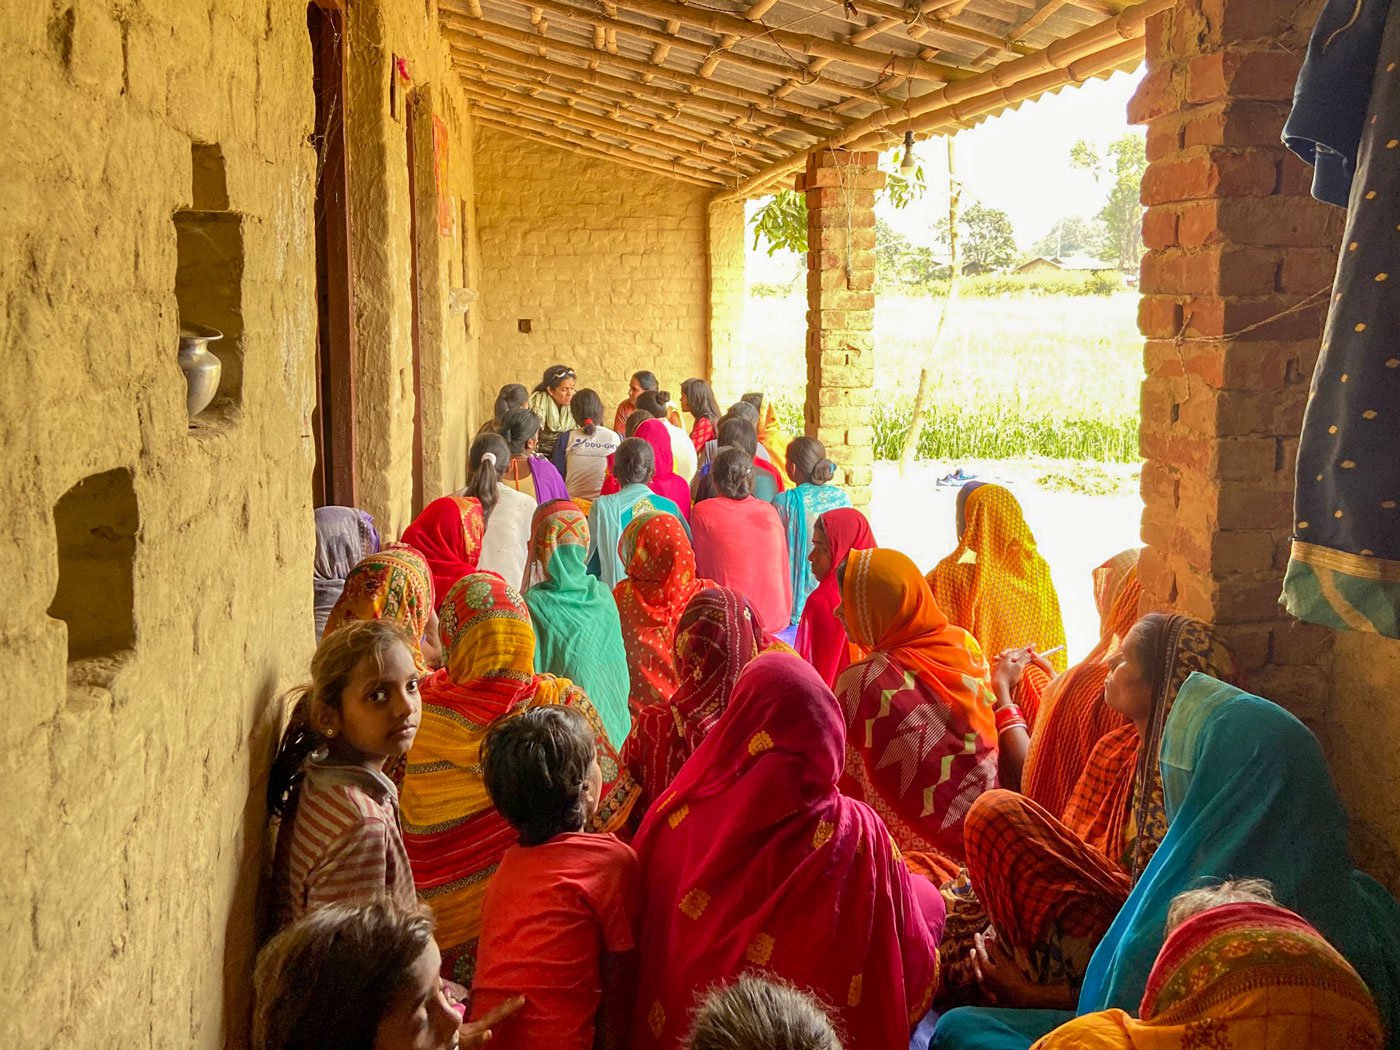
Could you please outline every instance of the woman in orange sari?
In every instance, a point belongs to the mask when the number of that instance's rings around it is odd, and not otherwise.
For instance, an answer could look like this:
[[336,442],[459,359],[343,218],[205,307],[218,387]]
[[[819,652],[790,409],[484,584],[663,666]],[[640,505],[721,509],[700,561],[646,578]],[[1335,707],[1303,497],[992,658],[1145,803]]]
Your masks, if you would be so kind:
[[[991,658],[1007,650],[1031,647],[1043,653],[1060,648],[1048,658],[1054,673],[1066,670],[1065,635],[1058,597],[1047,562],[1041,555],[1019,504],[1010,491],[1000,485],[969,482],[958,492],[957,503],[958,546],[927,577],[937,602],[952,622],[970,632]],[[1039,668],[1030,669],[1016,698],[1033,728],[1037,712],[1035,698],[1050,676]]]
[[851,640],[869,655],[842,671],[835,688],[845,715],[848,736],[845,789],[869,804],[882,818],[914,868],[941,878],[955,874],[964,857],[963,822],[973,799],[997,784],[997,740],[988,670],[976,641],[964,630],[949,623],[912,560],[891,549],[853,550],[840,573],[841,611]]
[[421,670],[440,667],[442,663],[433,580],[427,563],[419,551],[403,543],[389,543],[380,551],[362,558],[346,576],[344,589],[328,615],[323,638],[350,621],[386,619],[398,624],[414,639],[414,656]]
[[1021,791],[1053,815],[1061,817],[1094,747],[1109,732],[1127,725],[1126,718],[1103,702],[1104,686],[1110,670],[1109,658],[1121,648],[1122,641],[1137,620],[1142,589],[1137,577],[1138,550],[1128,550],[1115,556],[1093,571],[1094,594],[1101,621],[1101,639],[1079,664],[1053,679],[1039,699],[1037,715],[1022,776]]
[[[1057,817],[1023,794],[1002,790],[988,792],[973,804],[966,820],[966,875],[943,887],[950,914],[948,932],[941,950],[945,971],[944,998],[951,1003],[997,1001],[1004,1005],[1070,1008],[1094,950],[1167,831],[1158,758],[1164,723],[1182,683],[1196,670],[1219,677],[1229,669],[1229,658],[1206,625],[1186,617],[1155,613],[1143,618],[1128,632],[1121,649],[1110,655],[1102,701],[1122,716],[1124,725],[1107,733],[1095,747],[1061,817]],[[995,930],[1000,979],[980,987],[969,955],[977,936]]]
[[475,498],[451,495],[438,498],[429,503],[403,533],[403,541],[421,553],[432,572],[435,591],[439,604],[458,580],[476,571],[486,528],[486,521],[481,502]]
[[692,597],[715,582],[697,577],[694,553],[681,522],[669,514],[651,512],[635,517],[624,531],[618,549],[628,577],[618,583],[613,592],[619,611],[630,679],[629,708],[634,720],[649,704],[669,700],[679,684],[674,649],[676,630],[682,614]]
[[630,1050],[681,1050],[698,993],[755,967],[814,994],[832,1008],[832,1019],[864,1050],[905,1050],[915,1023],[926,1014],[937,982],[936,947],[944,918],[938,894],[926,880],[910,875],[884,825],[870,808],[838,790],[845,747],[844,720],[831,693],[812,667],[794,655],[765,654],[752,661],[740,675],[724,714],[647,816],[635,841],[644,889],[639,953],[640,973]]
[[603,782],[601,802],[589,829],[619,832],[628,822],[638,791],[608,740],[603,724],[584,692],[569,680],[534,673],[535,638],[527,607],[519,593],[493,573],[476,573],[457,581],[441,605],[441,633],[447,656],[446,668],[420,681],[424,713],[408,759],[400,797],[404,839],[418,893],[434,909],[445,977],[470,987],[486,889],[501,857],[517,840],[516,832],[493,807],[482,779],[479,754],[481,741],[492,722],[536,706],[562,704],[583,712],[593,730]]
[[697,592],[684,609],[675,632],[674,654],[679,686],[669,699],[652,704],[641,710],[622,749],[622,760],[643,790],[643,806],[660,796],[723,714],[741,670],[764,651],[792,651],[768,632],[758,612],[744,595],[726,588],[712,587]]

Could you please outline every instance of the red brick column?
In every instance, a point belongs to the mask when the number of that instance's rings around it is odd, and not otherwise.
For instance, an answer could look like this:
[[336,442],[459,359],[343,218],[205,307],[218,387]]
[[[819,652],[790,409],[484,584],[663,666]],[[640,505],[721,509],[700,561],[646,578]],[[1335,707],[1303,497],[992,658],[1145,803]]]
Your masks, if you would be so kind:
[[805,190],[808,218],[807,397],[805,411],[806,433],[824,443],[829,457],[842,468],[841,480],[856,507],[868,507],[873,459],[874,299],[875,196],[886,178],[877,168],[878,153],[834,150],[811,157],[798,187]]
[[1279,137],[1317,6],[1298,9],[1282,0],[1187,0],[1147,23],[1148,73],[1130,106],[1130,120],[1148,127],[1148,167],[1142,186],[1146,256],[1141,266],[1140,328],[1146,339],[1142,432],[1145,552],[1139,568],[1149,608],[1171,608],[1219,625],[1250,685],[1307,715],[1327,693],[1323,658],[1331,636],[1288,619],[1277,604],[1288,553],[1297,437],[1320,339],[1342,226],[1341,212],[1309,198],[1311,171],[1283,148]]

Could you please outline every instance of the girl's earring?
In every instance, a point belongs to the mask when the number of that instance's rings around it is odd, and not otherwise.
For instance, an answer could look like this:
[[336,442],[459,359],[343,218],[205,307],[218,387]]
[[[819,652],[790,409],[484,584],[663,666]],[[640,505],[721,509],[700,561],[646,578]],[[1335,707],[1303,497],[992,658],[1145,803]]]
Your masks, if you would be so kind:
[[328,738],[333,738],[336,732],[333,728],[325,730],[324,735]]

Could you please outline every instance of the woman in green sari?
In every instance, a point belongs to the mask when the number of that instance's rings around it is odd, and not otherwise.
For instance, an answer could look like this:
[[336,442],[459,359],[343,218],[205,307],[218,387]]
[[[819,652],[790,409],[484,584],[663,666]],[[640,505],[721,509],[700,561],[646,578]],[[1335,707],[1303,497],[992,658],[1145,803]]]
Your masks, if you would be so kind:
[[[851,506],[850,499],[844,491],[831,483],[837,470],[834,462],[827,458],[824,446],[814,438],[800,437],[793,440],[786,449],[786,471],[795,487],[777,494],[771,501],[784,526],[787,538],[792,601],[789,624],[799,624],[807,598],[817,585],[808,557],[811,551],[813,529],[818,518],[827,511]],[[775,633],[784,628],[774,625]]]
[[535,631],[535,666],[538,672],[570,679],[584,689],[599,714],[610,741],[619,748],[630,732],[631,722],[628,705],[629,675],[617,606],[607,587],[584,567],[589,544],[588,520],[575,504],[566,500],[557,500],[537,508],[532,525],[524,595]]

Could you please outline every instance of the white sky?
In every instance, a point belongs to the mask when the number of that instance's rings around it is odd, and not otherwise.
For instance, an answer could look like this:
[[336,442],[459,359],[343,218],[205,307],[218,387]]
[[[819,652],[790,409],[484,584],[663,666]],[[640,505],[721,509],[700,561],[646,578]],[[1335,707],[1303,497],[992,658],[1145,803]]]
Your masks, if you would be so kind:
[[[1129,131],[1125,108],[1143,73],[1117,73],[1106,80],[1093,80],[1025,104],[957,135],[955,148],[958,176],[963,185],[963,205],[974,201],[1003,210],[1010,216],[1018,245],[1025,249],[1047,232],[1059,218],[1072,215],[1093,216],[1101,206],[1108,192],[1088,172],[1071,167],[1068,153],[1076,140],[1084,138],[1103,146]],[[898,211],[882,201],[877,213],[916,243],[931,243],[934,224],[947,213],[946,147],[942,138],[920,142],[916,148],[923,165],[928,190],[923,198]],[[769,259],[763,249],[749,254],[749,280],[784,280],[798,262],[794,257]]]

